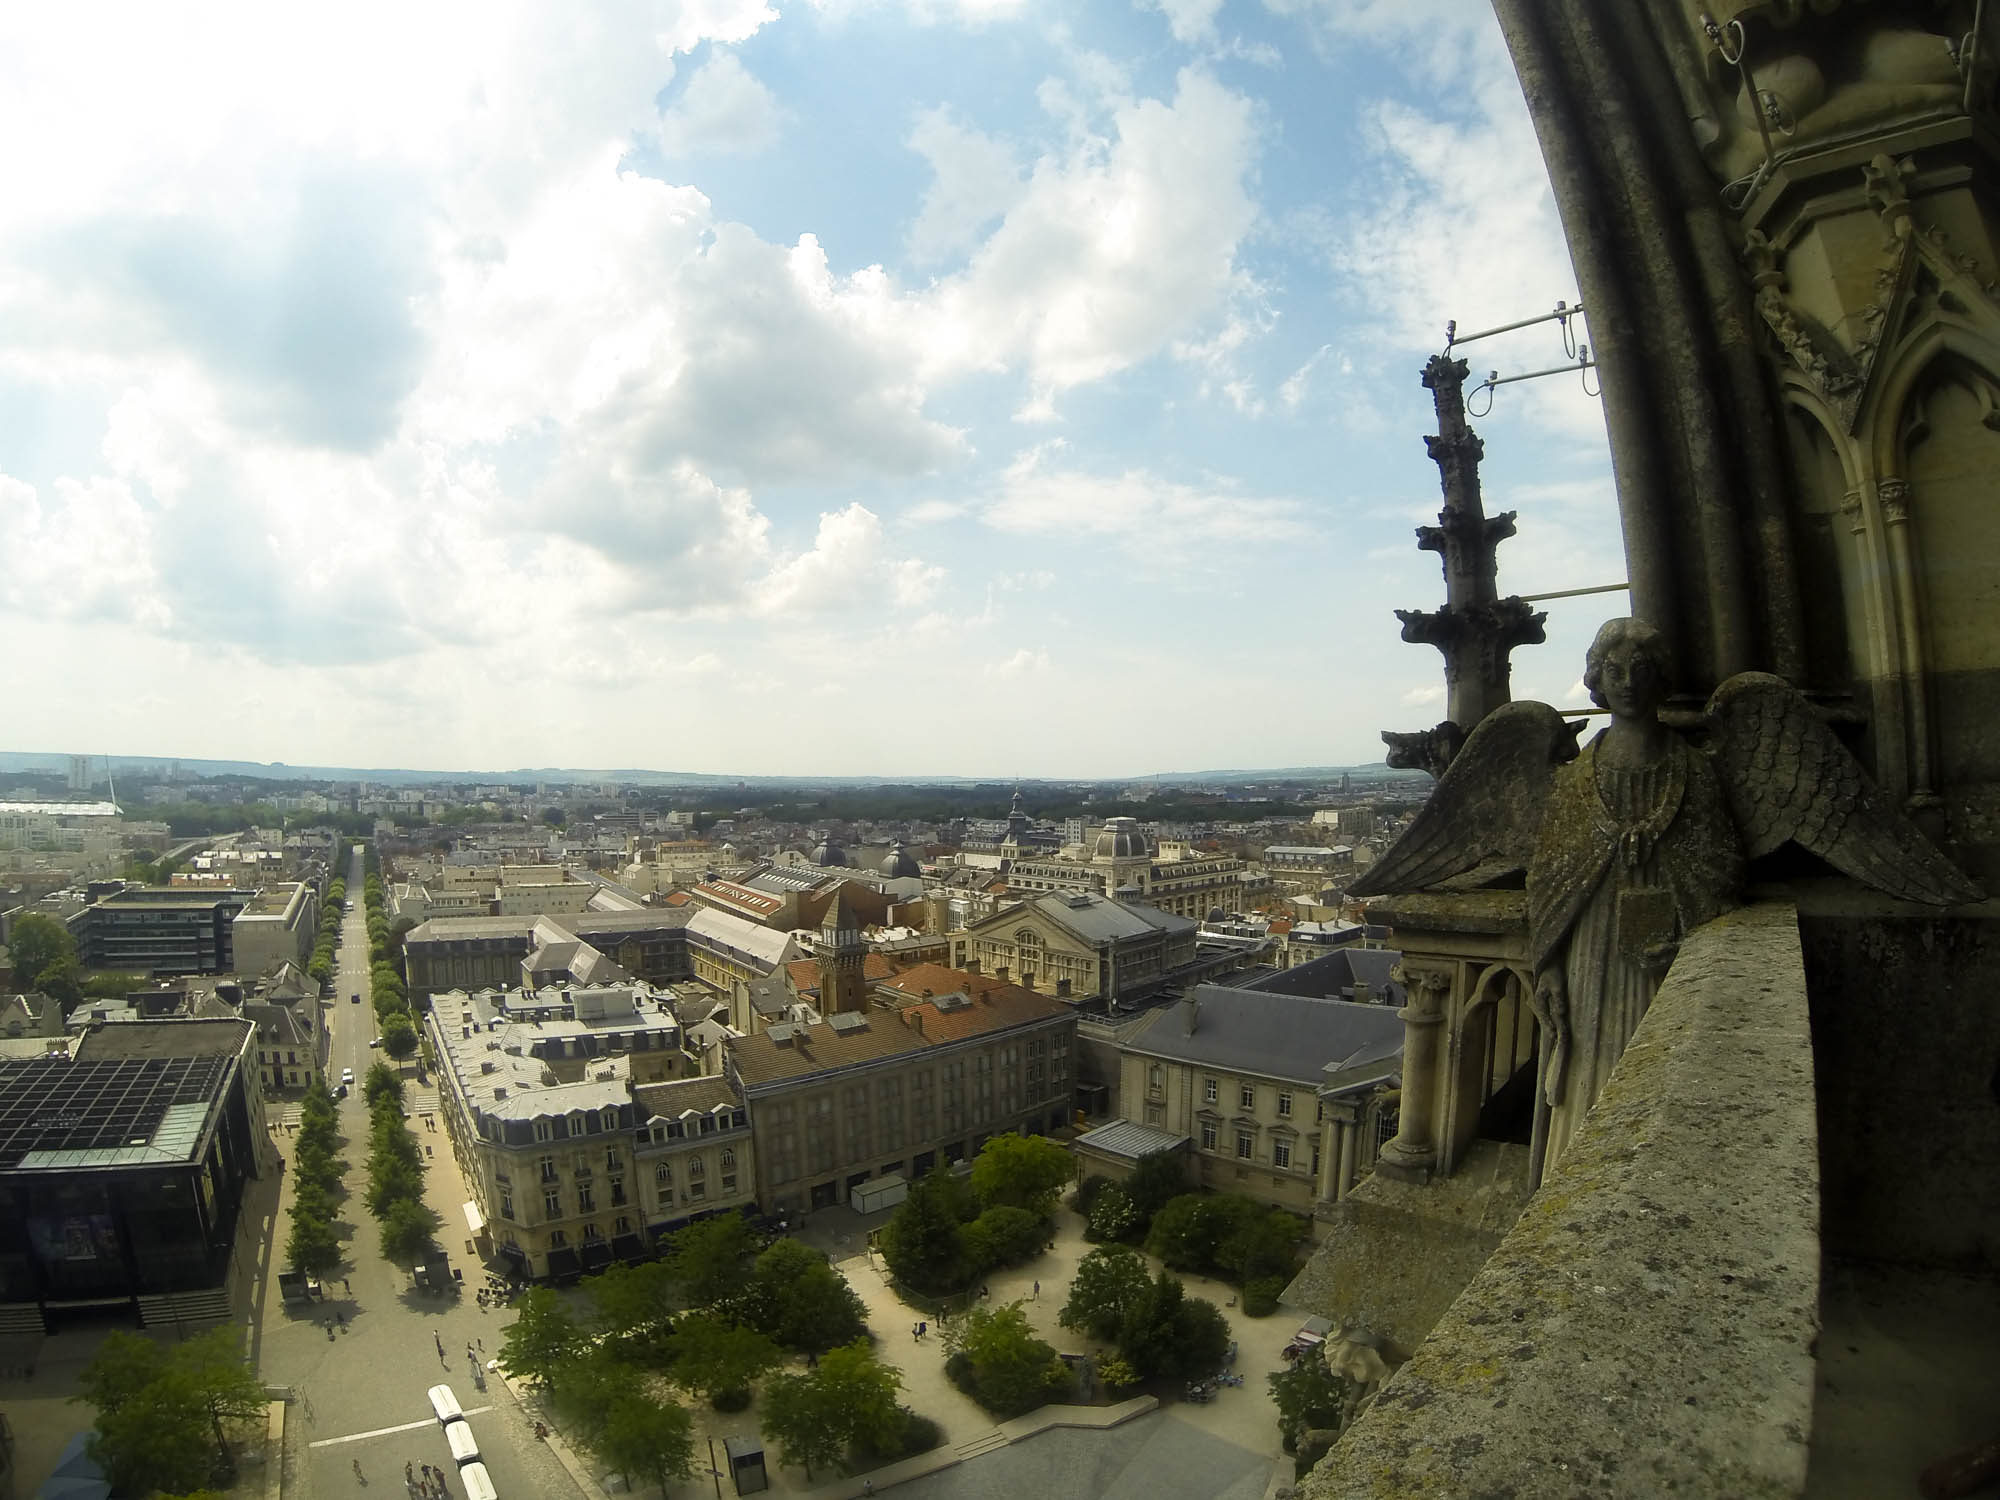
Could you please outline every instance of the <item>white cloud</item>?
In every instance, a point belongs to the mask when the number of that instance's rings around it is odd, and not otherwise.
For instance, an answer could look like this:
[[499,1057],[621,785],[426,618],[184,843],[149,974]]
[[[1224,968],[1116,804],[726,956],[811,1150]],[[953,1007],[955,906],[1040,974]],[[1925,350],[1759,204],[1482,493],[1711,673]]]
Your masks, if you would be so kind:
[[770,89],[747,71],[734,53],[717,51],[691,76],[677,99],[662,114],[660,128],[661,148],[670,157],[705,151],[754,155],[778,143],[784,114]]
[[1279,399],[1288,412],[1296,412],[1305,400],[1309,381],[1314,371],[1332,351],[1332,345],[1323,344],[1279,386]]
[[983,508],[982,519],[996,530],[1021,534],[1116,540],[1135,552],[1158,557],[1186,557],[1196,549],[1227,543],[1267,544],[1301,530],[1304,508],[1294,500],[1244,495],[1225,485],[1193,486],[1133,468],[1116,474],[1095,474],[1061,466],[1065,445],[1057,439],[1027,449],[1006,468],[997,492]]
[[988,665],[985,675],[1004,680],[1039,675],[1048,671],[1051,664],[1048,651],[1023,647],[1001,660]]
[[1142,8],[1156,10],[1166,18],[1171,33],[1175,40],[1189,46],[1215,40],[1215,17],[1222,7],[1222,0],[1140,0]]
[[756,591],[756,606],[762,614],[785,614],[874,607],[885,590],[899,607],[914,608],[928,601],[944,578],[943,570],[915,558],[892,558],[885,555],[883,528],[874,513],[857,503],[837,513],[822,515],[813,547],[774,568]]
[[1113,105],[1109,132],[1094,131],[1036,162],[1023,197],[973,256],[966,271],[941,287],[935,303],[946,318],[933,353],[938,359],[974,363],[1024,356],[1033,388],[1029,409],[1044,412],[1065,390],[1121,372],[1213,322],[1251,289],[1235,258],[1257,214],[1248,186],[1257,140],[1250,101],[1197,68],[1180,72],[1173,100],[1127,100]]
[[1011,209],[1025,191],[1019,166],[1009,145],[955,120],[947,106],[939,106],[920,113],[908,138],[909,147],[927,159],[934,176],[908,234],[911,250],[920,260],[932,261],[954,256],[974,247],[982,233]]
[[1447,695],[1443,685],[1430,685],[1409,689],[1402,694],[1398,702],[1405,706],[1439,705],[1444,703]]

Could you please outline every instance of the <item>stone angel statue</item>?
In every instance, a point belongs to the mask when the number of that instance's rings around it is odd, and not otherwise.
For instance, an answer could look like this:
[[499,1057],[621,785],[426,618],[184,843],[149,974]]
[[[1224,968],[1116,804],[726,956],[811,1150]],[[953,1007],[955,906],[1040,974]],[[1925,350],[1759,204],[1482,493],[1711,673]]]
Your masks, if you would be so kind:
[[1534,1007],[1543,1031],[1542,1088],[1551,1112],[1548,1160],[1554,1162],[1574,1125],[1587,1112],[1644,1014],[1684,934],[1738,903],[1747,862],[1793,841],[1857,880],[1891,896],[1942,905],[1980,900],[1983,895],[1871,786],[1860,766],[1794,689],[1775,675],[1745,672],[1722,683],[1706,704],[1707,742],[1700,749],[1658,718],[1669,687],[1665,642],[1654,627],[1630,618],[1607,621],[1587,652],[1584,684],[1611,721],[1579,754],[1574,742],[1578,728],[1547,705],[1524,701],[1503,706],[1476,726],[1410,829],[1352,889],[1358,895],[1423,890],[1475,871],[1492,880],[1525,868]]

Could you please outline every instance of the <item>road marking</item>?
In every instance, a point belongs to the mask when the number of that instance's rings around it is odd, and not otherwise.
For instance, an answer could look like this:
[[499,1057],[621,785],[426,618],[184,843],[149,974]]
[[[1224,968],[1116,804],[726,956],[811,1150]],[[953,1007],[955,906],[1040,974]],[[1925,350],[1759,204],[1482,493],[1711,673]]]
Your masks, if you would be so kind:
[[[314,1441],[307,1445],[309,1449],[325,1448],[419,1429],[436,1425],[435,1417],[395,1426]],[[464,1417],[488,1413],[495,1409],[491,1404],[465,1410]]]

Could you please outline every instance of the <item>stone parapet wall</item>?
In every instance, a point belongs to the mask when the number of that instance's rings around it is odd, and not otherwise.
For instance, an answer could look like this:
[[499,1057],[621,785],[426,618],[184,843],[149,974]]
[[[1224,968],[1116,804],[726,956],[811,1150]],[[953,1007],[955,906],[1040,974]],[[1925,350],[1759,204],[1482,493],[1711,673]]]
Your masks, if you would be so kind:
[[1487,1263],[1373,1405],[1300,1488],[1310,1498],[1506,1495],[1512,1500],[1709,1495],[1751,1500],[1802,1493],[1815,1389],[1812,1345],[1818,1330],[1819,1184],[1812,1049],[1797,914],[1790,904],[1764,903],[1724,915],[1690,934],[1645,1019],[1564,1157]]

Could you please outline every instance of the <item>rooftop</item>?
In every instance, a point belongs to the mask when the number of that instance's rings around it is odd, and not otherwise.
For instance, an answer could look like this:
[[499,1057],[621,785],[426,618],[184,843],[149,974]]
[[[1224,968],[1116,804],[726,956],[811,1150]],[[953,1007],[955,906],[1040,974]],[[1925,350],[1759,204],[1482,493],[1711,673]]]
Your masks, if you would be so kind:
[[[1405,1030],[1398,1010],[1391,1006],[1312,998],[1203,984],[1185,1001],[1163,1008],[1126,1045],[1131,1052],[1317,1086],[1329,1073],[1350,1072],[1371,1062],[1389,1062],[1400,1055]],[[1192,1033],[1187,1025],[1193,1003],[1199,1002]]]
[[[0,1169],[54,1169],[183,1163],[195,1160],[208,1121],[232,1072],[228,1054],[84,1057],[73,1060],[61,1054],[30,1060],[0,1060]],[[107,1029],[129,1033],[148,1029],[143,1022]]]
[[1045,894],[1031,903],[1037,911],[1090,943],[1113,942],[1163,932],[1173,934],[1191,934],[1197,930],[1196,922],[1143,903],[1116,900],[1091,892]]
[[969,1003],[947,1010],[932,1002],[920,1002],[899,1011],[871,1011],[842,1019],[846,1025],[789,1023],[754,1036],[731,1039],[729,1047],[738,1075],[747,1088],[778,1083],[833,1069],[842,1068],[1069,1015],[1066,1005],[1016,985],[997,985]]

